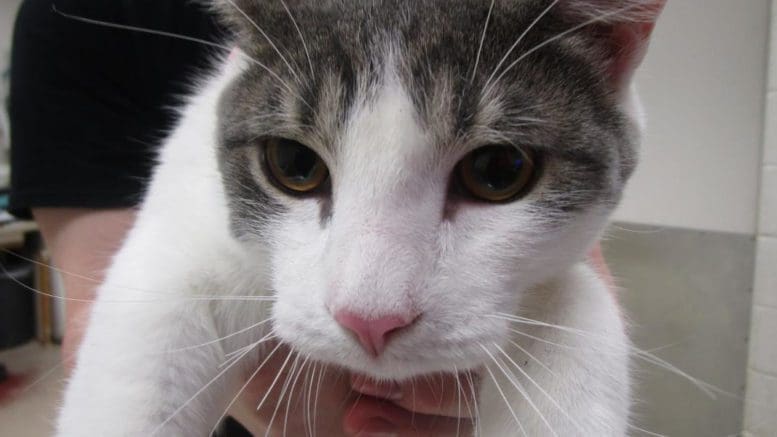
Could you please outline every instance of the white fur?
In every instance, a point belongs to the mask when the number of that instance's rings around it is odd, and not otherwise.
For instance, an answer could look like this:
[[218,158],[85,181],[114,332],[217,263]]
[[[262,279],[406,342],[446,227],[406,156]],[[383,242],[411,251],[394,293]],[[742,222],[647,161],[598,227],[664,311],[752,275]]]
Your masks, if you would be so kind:
[[[164,351],[200,344],[260,321],[267,312],[260,303],[190,300],[196,296],[262,293],[263,289],[254,282],[262,269],[240,267],[246,258],[229,234],[226,201],[217,167],[214,144],[216,137],[216,103],[222,90],[240,70],[237,62],[225,66],[220,75],[209,83],[184,113],[180,126],[164,147],[148,193],[135,225],[109,271],[91,315],[90,326],[79,352],[79,359],[67,391],[58,426],[58,436],[146,436],[217,373],[231,342],[179,352]],[[224,407],[230,384],[215,385],[177,415],[159,435],[202,435],[211,428]],[[231,340],[248,344],[263,333],[259,330]],[[229,312],[230,318],[217,316]]]
[[[488,367],[495,377],[483,369],[479,426],[484,436],[527,435],[625,436],[629,409],[628,342],[615,300],[604,284],[579,261],[602,230],[608,211],[595,209],[581,216],[574,225],[551,232],[526,202],[462,207],[450,221],[443,217],[447,176],[460,157],[423,153],[428,138],[416,121],[408,95],[389,69],[375,99],[362,99],[351,115],[336,162],[330,162],[337,202],[330,224],[322,230],[315,199],[294,202],[265,245],[242,246],[230,236],[227,205],[216,162],[216,104],[221,92],[240,71],[242,61],[228,61],[220,72],[189,105],[177,130],[166,144],[138,220],[102,286],[58,424],[58,436],[205,435],[215,423],[240,382],[267,351],[259,347],[198,396],[192,397],[219,373],[226,354],[261,339],[272,325],[266,324],[210,346],[179,352],[164,351],[200,344],[256,324],[271,315],[279,337],[303,355],[382,378],[400,379],[428,373]],[[349,333],[335,323],[331,313],[343,307],[369,316],[408,311],[422,315],[420,322],[393,338],[378,361],[367,355]],[[269,294],[271,289],[278,299],[273,306],[259,302],[191,300],[205,295],[236,296]],[[528,376],[512,369],[514,385],[484,353],[498,354],[501,346]],[[503,311],[580,331],[508,322],[497,316]],[[558,347],[511,332],[511,328],[567,347]],[[548,369],[509,342],[515,341]],[[498,393],[505,392],[510,409]]]

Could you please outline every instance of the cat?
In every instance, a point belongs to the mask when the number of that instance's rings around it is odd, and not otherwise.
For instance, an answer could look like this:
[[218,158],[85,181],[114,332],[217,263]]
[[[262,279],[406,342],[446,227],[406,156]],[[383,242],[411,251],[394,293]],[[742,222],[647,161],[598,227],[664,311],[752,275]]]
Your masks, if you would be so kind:
[[233,0],[217,0],[212,5],[235,32],[235,47],[182,109],[179,124],[159,152],[158,162],[135,224],[102,284],[57,423],[57,436],[207,435],[245,380],[282,343],[298,357],[388,381],[471,369],[481,377],[474,433],[485,436],[538,435],[622,436],[628,434],[631,396],[630,343],[614,293],[583,260],[598,239],[635,166],[643,116],[631,82],[665,0]]

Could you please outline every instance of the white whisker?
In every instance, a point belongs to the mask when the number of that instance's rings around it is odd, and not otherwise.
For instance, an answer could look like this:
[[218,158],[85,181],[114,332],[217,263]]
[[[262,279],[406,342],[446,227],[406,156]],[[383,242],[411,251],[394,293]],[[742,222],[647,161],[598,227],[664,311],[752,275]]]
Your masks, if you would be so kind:
[[253,343],[243,347],[232,353],[233,355],[228,357],[224,362],[220,363],[216,368],[221,369],[225,367],[229,367],[237,361],[238,361],[243,357],[246,352],[250,351],[252,347],[258,345]]
[[293,353],[293,350],[290,350],[285,360],[279,370],[277,374],[272,383],[266,391],[264,396],[259,403],[255,411],[259,411],[262,407],[264,403],[267,399],[275,386],[289,361]]
[[59,10],[54,3],[52,5],[52,11],[57,14],[63,17],[71,20],[99,26],[103,27],[161,36],[191,42],[208,46],[224,50],[230,53],[234,48],[211,41],[195,37],[152,29],[115,23],[69,14]]
[[[312,393],[314,378],[318,365],[318,363],[313,362],[312,369],[310,369],[305,374],[305,378],[303,382],[304,386],[304,421],[305,435],[313,435],[314,431],[312,427],[311,407],[312,397]],[[308,355],[306,359],[310,359],[310,355]]]
[[327,369],[326,365],[322,364],[319,374],[316,390],[313,407],[313,429],[316,429],[317,425],[317,421],[318,403],[322,382],[324,378]]
[[[188,301],[195,302],[238,301],[256,301],[261,302],[278,300],[273,296],[200,296],[196,295],[188,296],[176,296],[171,293],[164,293],[156,291],[133,289],[129,289],[130,291],[167,296],[166,298],[150,299],[138,299],[116,300],[99,299],[99,302],[113,304],[146,304],[164,302]],[[13,282],[23,288],[35,294],[66,302],[91,303],[97,302],[98,299],[94,299],[73,298],[57,295],[39,290],[22,282],[9,273],[3,263],[0,263],[0,270]],[[121,289],[121,287],[115,287]]]
[[[515,412],[502,389],[499,384],[495,376],[488,365],[486,365],[485,368],[495,385],[500,395],[504,401],[507,407],[519,428],[522,434],[526,437],[528,437],[525,431],[523,426],[517,416]],[[486,351],[487,349],[481,345]]]
[[228,366],[222,370],[179,407],[161,423],[150,433],[150,436],[154,436],[178,414],[190,404],[195,399],[229,370],[253,349],[247,349],[236,359]]
[[270,45],[287,67],[289,71],[295,78],[298,83],[301,83],[301,79],[286,58],[281,52],[272,40],[253,18],[252,18],[236,4],[235,4],[233,0],[224,0],[228,3],[252,25],[264,38]]
[[682,341],[677,341],[672,343],[663,345],[648,349],[645,349],[645,353],[646,352],[653,354],[657,352],[675,347],[687,342],[687,340],[680,340]]
[[296,30],[302,43],[308,62],[310,69],[311,77],[315,76],[314,70],[310,54],[306,42],[297,22],[284,0],[280,0],[281,3],[286,11]]
[[[168,350],[158,353],[163,354],[176,353],[194,350],[208,346],[236,336],[256,328],[272,320],[272,318],[267,318],[267,319],[227,335],[204,343]],[[252,345],[257,345],[271,337],[275,337],[273,333],[270,333],[256,343],[252,343]]]
[[263,337],[255,342],[231,352],[225,354],[225,358],[229,358],[238,355],[243,351],[270,340],[274,339],[276,334],[274,330],[272,330]]
[[[167,37],[192,42],[220,49],[229,52],[233,52],[235,48],[211,41],[199,38],[164,31],[114,23],[68,14],[57,9],[53,4],[51,9],[56,13],[68,19],[94,25],[105,27]],[[261,62],[239,50],[234,52],[261,68],[282,84],[287,90],[309,107],[311,106],[285,82],[278,74]],[[282,56],[281,57],[290,69],[291,68]],[[296,76],[294,71],[290,70]]]
[[540,342],[551,345],[570,350],[580,350],[580,348],[553,342],[536,336],[531,335],[515,329],[510,329],[511,332]]
[[460,393],[463,397],[465,407],[467,411],[469,417],[474,419],[476,416],[468,399],[467,395],[464,391],[464,387],[460,380],[460,377],[458,367],[454,365],[454,370],[457,376],[457,382]]
[[226,416],[228,412],[240,396],[245,390],[251,382],[258,374],[275,353],[282,345],[282,343],[278,343],[272,351],[268,355],[251,375],[227,406],[222,414],[216,422],[209,435],[213,435],[217,431],[218,426],[221,422]]
[[487,16],[484,27],[474,65],[473,70],[472,76],[470,80],[470,85],[474,80],[478,71],[479,63],[482,53],[483,48],[492,14],[495,4],[495,0],[492,0],[488,11]]
[[460,376],[457,368],[454,364],[454,373],[456,376],[457,392],[456,390],[457,396],[457,412],[456,437],[460,437],[461,413],[461,406],[462,408],[461,402],[462,388],[460,378]]
[[465,375],[467,377],[473,401],[474,407],[474,413],[473,430],[476,436],[482,436],[482,431],[480,423],[480,405],[478,397],[475,391],[475,387],[474,380],[471,373],[467,372]]
[[[629,353],[642,360],[664,369],[684,378],[714,400],[716,397],[715,393],[722,394],[729,396],[737,396],[692,376],[668,362],[648,352],[632,346],[627,346]],[[518,323],[549,328],[554,329],[588,338],[605,344],[609,343],[607,338],[604,336],[574,328],[551,324],[518,316],[513,316],[501,313],[496,315],[490,316]],[[574,347],[551,342],[525,333],[517,330],[511,329],[511,331],[523,336],[542,342],[569,349],[581,349]],[[620,351],[614,351],[615,354]]]
[[515,49],[525,37],[541,20],[560,0],[555,0],[545,9],[539,15],[519,36],[513,45],[509,48],[507,52],[496,66],[486,82],[484,86],[484,95],[486,94],[492,81],[499,70]]
[[545,396],[549,399],[549,400],[577,429],[580,433],[580,435],[584,435],[582,427],[578,422],[569,415],[565,409],[561,407],[559,403],[544,389],[525,371],[520,366],[498,345],[495,342],[494,344],[503,356],[526,378]]
[[[628,6],[598,16],[573,27],[555,36],[548,39],[528,50],[521,55],[514,61],[498,76],[494,82],[495,83],[499,82],[513,67],[533,53],[545,46],[574,32],[590,25],[604,20],[612,16],[620,14],[628,10],[633,8],[633,6]],[[492,82],[489,88],[484,90],[484,95],[487,95],[490,90],[493,86]],[[560,0],[555,0],[554,4],[559,1]]]
[[414,420],[415,422],[416,401],[415,380],[416,379],[411,379],[410,384],[411,382],[411,394],[412,400],[411,415],[411,419],[410,421],[411,427],[415,427]]
[[[295,373],[300,357],[296,355],[291,367],[290,371],[287,376],[282,387],[281,392],[270,420],[265,433],[265,437],[269,437],[272,430],[272,426],[288,389],[291,381]],[[285,437],[285,430],[284,432],[284,437]]]
[[528,356],[539,365],[548,372],[555,377],[559,379],[559,376],[543,363],[533,355],[529,351],[513,340],[509,340],[509,344],[510,343],[516,347],[522,352]]
[[439,397],[440,395],[440,405],[438,406],[442,407],[442,403],[444,399],[445,389],[444,379],[442,374],[439,374],[440,380],[440,388],[441,386]]
[[[226,362],[233,360],[235,356],[237,356],[247,349],[250,349],[256,346],[267,342],[276,339],[276,334],[274,330],[273,330],[260,339],[248,345],[238,349],[235,351],[225,354],[225,358],[227,358]],[[221,363],[220,367],[224,365],[226,363]]]
[[[488,349],[483,346],[481,346],[497,367],[501,371],[508,381],[514,387],[529,404],[532,408],[539,416],[541,420],[555,437],[559,437],[544,415],[533,401],[528,393],[520,382],[513,376],[516,376],[507,370],[501,361],[497,359]],[[500,347],[500,352],[505,353],[503,352]]]
[[73,353],[68,356],[64,358],[58,363],[54,366],[49,369],[21,390],[20,394],[24,394],[30,391],[34,387],[50,377],[60,368],[63,367],[66,362],[71,360],[76,357],[76,353]]
[[305,367],[309,361],[310,356],[308,355],[302,362],[298,371],[292,382],[291,386],[289,390],[289,394],[286,405],[286,409],[284,418],[283,431],[283,436],[286,436],[287,432],[288,419],[288,415],[291,408],[291,404],[294,394],[294,390],[298,381],[300,376],[305,368]]
[[692,376],[668,362],[652,354],[642,351],[636,350],[634,354],[636,357],[642,360],[682,377],[691,383],[712,399],[717,399],[716,393],[724,395],[729,397],[740,398],[740,396],[726,391]]
[[[668,436],[661,434],[649,431],[631,424],[628,424],[628,427],[635,430],[639,431],[651,436],[656,437],[668,437]],[[735,434],[738,435],[740,434]]]

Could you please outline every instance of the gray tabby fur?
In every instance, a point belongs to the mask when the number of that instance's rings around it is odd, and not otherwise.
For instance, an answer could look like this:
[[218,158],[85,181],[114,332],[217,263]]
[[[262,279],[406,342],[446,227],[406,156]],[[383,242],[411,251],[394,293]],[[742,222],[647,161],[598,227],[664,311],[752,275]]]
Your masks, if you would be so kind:
[[[528,144],[543,151],[547,185],[543,196],[532,199],[538,209],[561,224],[575,217],[575,213],[594,204],[615,204],[637,161],[632,128],[623,116],[618,91],[611,86],[605,72],[617,49],[605,38],[603,25],[588,27],[547,44],[510,69],[487,96],[480,95],[485,84],[522,29],[527,28],[551,2],[546,0],[496,1],[477,72],[473,70],[490,1],[393,0],[365,1],[287,1],[288,12],[280,2],[241,0],[236,4],[263,28],[300,78],[296,79],[268,41],[231,4],[220,4],[228,23],[239,30],[237,43],[246,53],[280,75],[291,88],[287,89],[256,64],[225,93],[222,106],[221,157],[227,187],[232,195],[236,227],[246,231],[246,221],[255,222],[250,229],[261,228],[263,222],[284,210],[255,184],[249,183],[242,146],[254,146],[260,137],[285,136],[337,152],[338,136],[358,95],[368,93],[381,78],[386,47],[393,46],[404,85],[410,91],[422,126],[435,135],[429,147],[449,149],[487,131],[500,137],[507,143]],[[582,22],[585,16],[624,2],[596,1],[596,9],[573,10],[560,5],[533,27],[502,68],[526,51]],[[288,11],[304,31],[307,48],[302,45]],[[259,199],[247,206],[239,199]],[[541,121],[536,123],[521,122],[520,118]],[[313,69],[308,67],[308,53]]]

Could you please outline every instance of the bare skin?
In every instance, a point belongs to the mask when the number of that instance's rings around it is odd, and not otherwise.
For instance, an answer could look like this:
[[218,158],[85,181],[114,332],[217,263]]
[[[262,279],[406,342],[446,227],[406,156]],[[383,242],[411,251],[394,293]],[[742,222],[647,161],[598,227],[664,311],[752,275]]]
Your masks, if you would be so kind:
[[[319,365],[316,371],[284,364],[289,352],[279,348],[266,364],[265,369],[252,379],[229,413],[256,435],[263,435],[269,426],[273,435],[306,435],[306,417],[315,415],[314,422],[318,435],[358,437],[441,437],[467,434],[472,430],[474,407],[473,393],[477,393],[477,379],[468,375],[431,375],[401,384],[377,384],[365,377],[329,367],[323,373]],[[84,276],[63,275],[64,289],[69,300],[66,304],[66,329],[63,348],[66,372],[72,371],[75,354],[85,331],[92,300],[114,253],[118,250],[135,218],[135,211],[131,209],[100,210],[96,209],[37,208],[33,212],[57,268]],[[590,261],[610,286],[613,282],[600,248],[598,244],[591,254]],[[266,395],[266,400],[257,411],[256,405]],[[282,369],[281,375],[273,386],[275,378]],[[289,397],[292,384],[294,396]],[[286,379],[290,383],[283,391]]]
[[75,272],[82,276],[62,275],[63,285],[68,299],[65,303],[65,316],[66,328],[62,349],[65,369],[68,374],[74,366],[74,357],[85,331],[92,300],[95,298],[97,288],[102,280],[114,253],[118,250],[135,218],[135,212],[130,209],[99,210],[72,208],[33,208],[33,214],[56,266],[66,272]]

